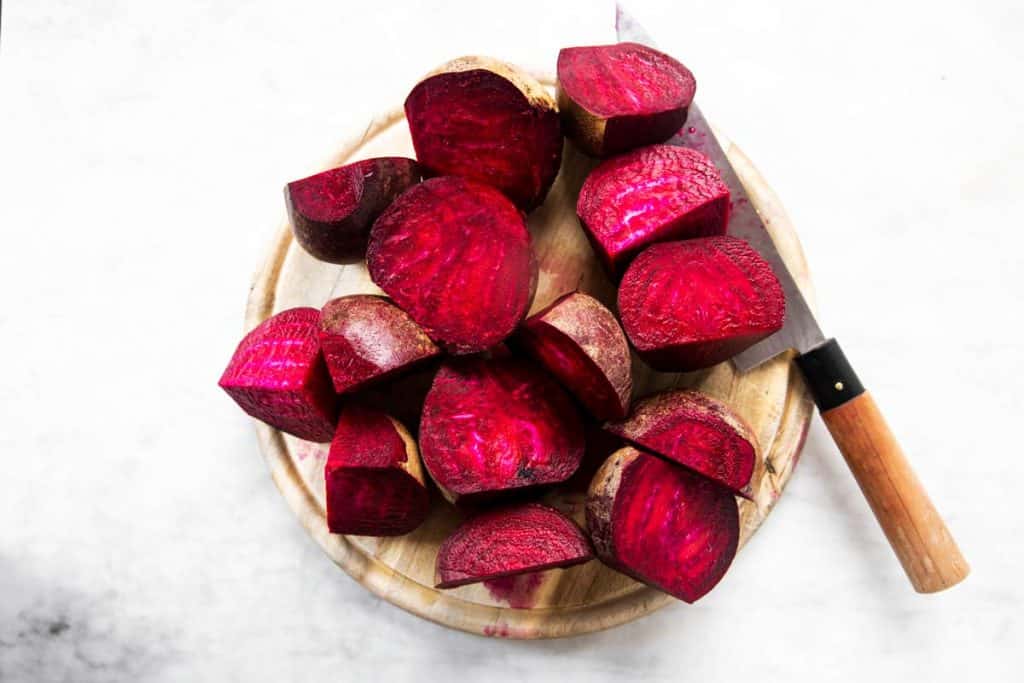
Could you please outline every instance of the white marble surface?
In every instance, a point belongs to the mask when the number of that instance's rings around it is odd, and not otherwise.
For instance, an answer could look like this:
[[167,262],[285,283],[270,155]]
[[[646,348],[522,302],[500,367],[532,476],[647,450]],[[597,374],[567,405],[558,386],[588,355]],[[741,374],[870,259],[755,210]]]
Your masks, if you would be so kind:
[[609,40],[611,5],[562,1],[411,3],[18,0],[4,3],[0,51],[0,348],[4,360],[0,396],[0,681],[552,680],[1021,680],[1024,533],[1018,497],[1024,466],[1017,438],[1021,411],[1022,238],[1024,13],[1019,2],[635,2],[633,13],[696,72],[703,110],[745,148],[780,194],[801,232],[817,285],[824,324],[841,340],[876,394],[975,569],[966,583],[945,595],[913,594],[817,419],[795,478],[777,510],[718,590],[695,606],[678,605],[612,632],[555,642],[501,642],[452,632],[417,619],[373,597],[334,567],[302,531],[267,477],[249,422],[214,386],[238,334],[249,279],[282,212],[280,186],[310,168],[374,112],[396,103],[421,71],[459,53],[482,52],[549,69],[559,46]]

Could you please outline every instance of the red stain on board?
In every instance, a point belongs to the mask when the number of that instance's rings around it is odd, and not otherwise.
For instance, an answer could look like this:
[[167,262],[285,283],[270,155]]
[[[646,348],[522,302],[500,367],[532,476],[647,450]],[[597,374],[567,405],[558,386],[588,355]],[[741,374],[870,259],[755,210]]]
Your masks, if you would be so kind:
[[309,457],[314,457],[315,459],[326,460],[328,452],[328,448],[326,444],[319,444],[307,442],[302,442],[296,449],[296,457],[300,462]]
[[530,608],[535,604],[537,590],[542,582],[544,572],[534,572],[515,576],[502,577],[482,582],[494,599],[507,602],[510,607],[518,609],[525,609]]

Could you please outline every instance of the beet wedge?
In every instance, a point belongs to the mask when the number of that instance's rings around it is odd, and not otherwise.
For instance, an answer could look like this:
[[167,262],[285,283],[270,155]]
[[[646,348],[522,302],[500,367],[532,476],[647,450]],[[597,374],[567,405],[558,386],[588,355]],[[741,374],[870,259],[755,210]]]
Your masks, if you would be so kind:
[[562,297],[524,322],[518,337],[519,344],[550,372],[599,420],[620,419],[628,411],[632,388],[630,351],[624,333],[612,313],[594,298],[579,292],[573,292]]
[[498,493],[565,481],[577,470],[583,454],[584,438],[581,421],[574,405],[558,384],[529,361],[504,355],[487,359],[477,356],[448,360],[442,365],[425,400],[419,435],[424,465],[446,498],[451,501],[484,499]]
[[325,466],[327,522],[330,533],[377,536],[395,536],[411,532],[425,520],[429,511],[429,498],[415,441],[403,426],[385,413],[352,404],[343,408]]
[[725,234],[730,210],[730,192],[713,163],[700,152],[676,146],[654,145],[603,162],[588,176],[581,189],[577,203],[577,215],[595,251],[609,273],[618,277],[635,256],[647,246],[657,242]]
[[696,601],[717,585],[728,569],[738,548],[739,532],[738,506],[731,492],[712,481],[655,457],[628,447],[615,452],[596,473],[588,492],[586,507],[587,525],[597,556],[611,567],[689,603]]
[[641,146],[666,141],[684,125],[696,88],[696,82],[691,72],[675,59],[657,50],[640,44],[625,42],[611,45],[564,48],[559,52],[557,64],[558,88],[557,100],[567,135],[587,154],[602,157],[619,153]]
[[295,308],[280,312],[264,321],[243,338],[219,381],[219,386],[227,392],[245,412],[275,428],[306,440],[325,443],[333,437],[337,416],[338,399],[332,387],[320,347],[318,331],[319,311],[313,308]]
[[367,254],[370,277],[438,343],[454,355],[480,352],[497,344],[510,335],[526,315],[536,288],[538,268],[523,216],[507,198],[489,186],[463,178],[444,177],[427,180],[404,193],[375,221]]
[[433,174],[461,176],[488,184],[502,191],[522,209],[528,211],[542,203],[560,168],[563,141],[555,100],[540,83],[516,67],[485,57],[463,57],[444,64],[415,86],[405,101],[405,111],[417,157]]
[[785,315],[785,298],[781,286],[770,265],[742,239],[720,236],[652,245],[636,258],[623,277],[618,295],[619,314],[626,334],[641,358],[653,368],[664,371],[690,371],[712,366],[728,359],[782,328]]
[[749,485],[755,466],[758,451],[754,433],[742,418],[723,403],[698,391],[686,390],[675,390],[655,394],[637,402],[626,420],[605,424],[605,430],[643,449],[684,466],[714,480],[745,497],[750,497]]
[[364,257],[372,223],[397,196],[422,179],[421,167],[414,160],[402,157],[384,157],[359,161],[289,183],[285,189],[286,205],[295,238],[304,249],[317,259],[332,263],[348,263]]
[[482,581],[556,568],[563,568],[583,563],[593,558],[590,544],[581,530],[573,521],[554,509],[537,503],[529,503],[516,506],[493,509],[474,516],[462,524],[442,543],[437,553],[435,579],[437,588],[448,589]]

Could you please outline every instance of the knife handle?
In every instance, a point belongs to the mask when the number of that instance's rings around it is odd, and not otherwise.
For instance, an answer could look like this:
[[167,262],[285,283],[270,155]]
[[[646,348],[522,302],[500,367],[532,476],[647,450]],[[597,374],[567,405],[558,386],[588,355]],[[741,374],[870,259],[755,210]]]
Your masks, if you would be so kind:
[[914,472],[871,395],[865,391],[835,339],[831,339],[795,359],[810,388],[826,425],[840,450],[915,589],[919,593],[936,593],[957,584],[968,575],[970,568]]

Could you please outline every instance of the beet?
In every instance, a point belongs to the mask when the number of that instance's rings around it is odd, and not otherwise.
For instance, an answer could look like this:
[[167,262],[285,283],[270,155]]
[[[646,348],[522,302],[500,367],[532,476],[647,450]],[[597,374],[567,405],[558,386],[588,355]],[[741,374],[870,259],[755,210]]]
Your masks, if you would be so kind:
[[603,420],[622,418],[628,410],[632,387],[630,351],[624,335],[613,314],[594,298],[578,291],[564,296],[542,311],[529,318],[524,324],[519,335],[520,344],[563,384],[587,409],[594,417]]
[[338,400],[333,390],[318,340],[319,310],[302,307],[283,311],[265,320],[243,338],[219,381],[219,386],[225,390],[245,412],[275,428],[309,441],[328,442],[333,436],[337,415]]
[[515,67],[485,57],[464,57],[445,64],[416,85],[405,101],[405,111],[417,157],[433,174],[462,176],[488,184],[501,190],[521,208],[528,211],[542,203],[560,168],[563,141],[555,100],[540,83]]
[[584,439],[581,421],[572,402],[556,382],[529,361],[504,355],[490,358],[476,356],[449,360],[442,365],[426,398],[419,433],[424,465],[447,499],[455,501],[467,496],[478,500],[500,492],[565,481],[577,470],[583,454]]
[[696,150],[666,145],[655,145],[603,162],[586,179],[578,197],[577,214],[598,256],[610,274],[619,275],[637,253],[652,243],[664,241],[725,234],[730,210],[730,193],[718,170],[708,158]]
[[558,103],[566,133],[579,147],[592,156],[606,156],[623,152],[639,146],[666,141],[686,122],[688,108],[695,94],[696,82],[691,72],[674,58],[649,47],[634,43],[619,43],[611,45],[565,48],[559,52],[557,64],[558,88]]
[[373,227],[367,255],[370,277],[435,340],[455,355],[483,351],[507,338],[526,315],[535,291],[538,269],[523,216],[500,192],[484,184],[462,178],[444,177],[424,181],[401,196],[382,214]]
[[345,263],[360,259],[364,256],[372,223],[393,199],[421,179],[422,172],[416,161],[402,157],[385,157],[364,160],[326,171],[288,184],[285,189],[285,201],[296,240],[310,254],[320,260],[332,263]]
[[325,467],[327,521],[330,533],[360,535],[391,536],[406,534],[418,527],[426,519],[429,509],[429,499],[415,441],[403,426],[385,413],[355,405],[346,405],[341,413]]
[[611,567],[687,602],[692,603],[710,591],[723,577],[737,550],[740,530],[737,504],[731,492],[712,481],[655,457],[628,447],[618,451],[609,458],[595,476],[588,493],[586,508],[587,525],[598,557]]
[[440,350],[406,313],[385,298],[371,295],[349,295],[331,300],[321,309],[320,324],[320,343],[336,392],[343,393],[358,391],[370,383],[380,381],[440,354]]
[[636,403],[627,420],[606,424],[606,430],[646,450],[687,467],[716,481],[742,495],[749,496],[748,486],[754,469],[757,450],[756,439],[750,427],[725,404],[697,391],[687,390],[666,391],[646,398]]
[[664,371],[689,371],[707,367],[726,360],[782,328],[785,314],[784,293],[770,265],[742,239],[720,236],[653,245],[639,255],[624,275],[618,295],[618,307],[624,331],[642,359],[656,369]]
[[446,589],[486,580],[581,564],[593,558],[590,544],[580,529],[573,521],[552,508],[536,503],[530,503],[487,511],[471,518],[459,526],[439,547],[436,562],[436,588]]

